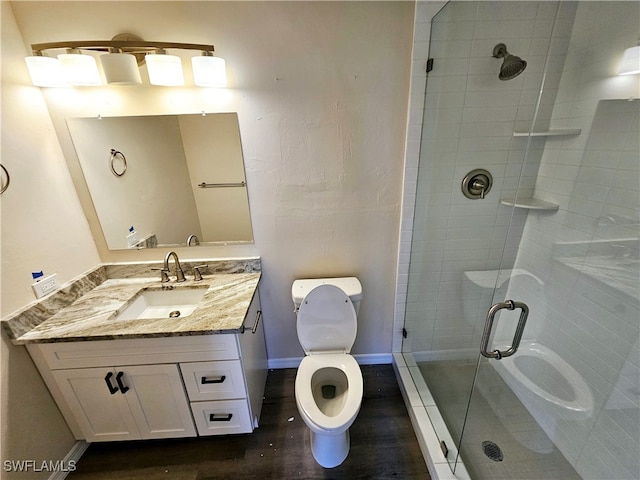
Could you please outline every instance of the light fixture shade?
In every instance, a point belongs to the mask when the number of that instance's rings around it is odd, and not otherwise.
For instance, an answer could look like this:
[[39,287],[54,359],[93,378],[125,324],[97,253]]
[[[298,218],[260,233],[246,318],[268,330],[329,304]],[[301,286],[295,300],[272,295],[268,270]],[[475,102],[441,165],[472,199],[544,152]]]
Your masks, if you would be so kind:
[[191,58],[194,82],[195,86],[208,87],[227,87],[226,68],[225,60],[219,57],[207,56],[195,56]]
[[135,56],[125,53],[107,53],[99,57],[102,65],[106,80],[108,85],[132,85],[141,84],[142,81]]
[[77,86],[97,86],[101,85],[101,81],[99,72],[94,56],[75,53],[67,53],[58,55],[66,80],[69,84]]
[[30,56],[25,58],[26,63],[33,85],[40,87],[60,87],[67,86],[63,74],[62,68],[58,59],[56,58],[41,56]]
[[627,48],[624,53],[622,61],[619,68],[619,75],[640,74],[640,45],[628,48]]
[[178,56],[162,54],[150,54],[145,57],[147,65],[149,80],[152,85],[165,86],[184,86],[184,78],[181,59]]

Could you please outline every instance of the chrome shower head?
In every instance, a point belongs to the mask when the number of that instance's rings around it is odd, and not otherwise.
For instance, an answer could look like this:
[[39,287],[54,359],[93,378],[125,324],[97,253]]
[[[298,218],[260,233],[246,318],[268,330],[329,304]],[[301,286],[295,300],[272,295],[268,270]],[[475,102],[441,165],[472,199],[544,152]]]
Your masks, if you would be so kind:
[[493,58],[504,58],[503,63],[500,69],[499,76],[499,80],[509,80],[517,76],[524,71],[527,65],[526,61],[517,56],[509,54],[504,43],[500,43],[493,48]]

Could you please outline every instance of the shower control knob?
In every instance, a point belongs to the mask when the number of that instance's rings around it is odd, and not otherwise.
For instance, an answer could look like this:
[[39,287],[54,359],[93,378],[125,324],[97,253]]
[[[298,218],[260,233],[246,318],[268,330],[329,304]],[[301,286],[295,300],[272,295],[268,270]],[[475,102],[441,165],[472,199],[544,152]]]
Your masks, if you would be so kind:
[[473,183],[470,189],[475,191],[478,190],[481,192],[480,195],[483,200],[486,188],[486,183],[482,180],[484,179],[477,179],[473,181]]
[[463,179],[461,187],[462,192],[468,199],[484,199],[486,195],[491,189],[493,182],[492,175],[487,170],[481,169],[477,169],[468,173]]

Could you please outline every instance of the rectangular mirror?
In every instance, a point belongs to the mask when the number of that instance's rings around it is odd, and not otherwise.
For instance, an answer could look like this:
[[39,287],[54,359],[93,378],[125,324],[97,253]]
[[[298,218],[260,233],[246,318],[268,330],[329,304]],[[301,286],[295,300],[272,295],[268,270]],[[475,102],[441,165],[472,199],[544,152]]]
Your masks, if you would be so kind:
[[86,184],[109,249],[144,248],[206,244],[252,243],[253,239],[237,113],[81,118],[67,119],[67,123]]

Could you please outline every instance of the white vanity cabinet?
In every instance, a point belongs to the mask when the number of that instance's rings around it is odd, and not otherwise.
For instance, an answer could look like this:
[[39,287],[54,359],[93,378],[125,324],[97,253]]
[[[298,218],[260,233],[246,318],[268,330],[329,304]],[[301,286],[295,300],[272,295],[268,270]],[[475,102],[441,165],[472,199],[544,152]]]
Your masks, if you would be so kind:
[[267,363],[264,334],[259,307],[254,300],[251,305],[247,315],[247,319],[252,319],[252,325],[248,325],[244,333],[234,336],[237,340],[237,350],[230,348],[215,361],[207,362],[181,362],[180,367],[190,403],[198,434],[202,436],[238,433],[250,433],[257,425],[266,383]]
[[256,427],[261,410],[267,371],[267,360],[263,326],[260,317],[259,297],[256,293],[245,318],[246,329],[241,333],[49,343],[33,343],[26,346],[75,437],[92,442],[101,441],[166,438],[251,432]]
[[196,432],[191,417],[189,405],[185,397],[181,377],[175,364],[120,366],[114,368],[100,367],[56,370],[52,371],[53,377],[82,432],[85,439],[90,442],[99,441],[165,438],[195,436]]

